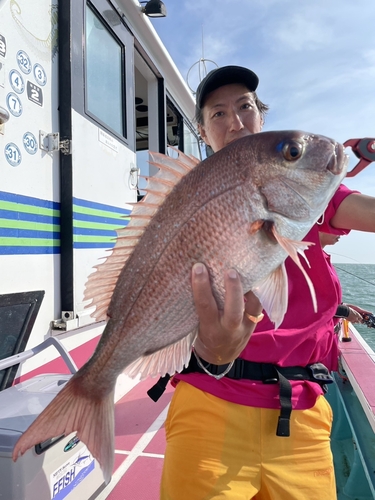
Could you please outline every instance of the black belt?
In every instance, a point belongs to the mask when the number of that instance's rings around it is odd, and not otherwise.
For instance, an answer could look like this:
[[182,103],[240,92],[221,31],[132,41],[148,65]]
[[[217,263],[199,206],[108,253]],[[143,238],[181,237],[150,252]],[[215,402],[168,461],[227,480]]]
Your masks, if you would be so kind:
[[[333,379],[328,370],[322,363],[316,363],[308,365],[305,367],[296,366],[292,367],[280,367],[276,365],[268,363],[257,363],[237,358],[228,372],[224,377],[236,380],[245,379],[257,381],[261,381],[266,384],[274,384],[279,383],[279,393],[281,409],[276,434],[278,436],[290,436],[290,417],[292,409],[292,388],[289,380],[306,380],[317,383],[326,391],[325,384],[332,383]],[[157,401],[163,393],[171,376],[168,374],[159,379],[157,383],[146,392],[150,398]],[[182,370],[181,374],[192,373],[206,373],[198,363],[195,355],[192,355],[188,366]],[[229,365],[214,365],[202,360],[201,361],[205,368],[213,375],[219,375],[227,369]]]

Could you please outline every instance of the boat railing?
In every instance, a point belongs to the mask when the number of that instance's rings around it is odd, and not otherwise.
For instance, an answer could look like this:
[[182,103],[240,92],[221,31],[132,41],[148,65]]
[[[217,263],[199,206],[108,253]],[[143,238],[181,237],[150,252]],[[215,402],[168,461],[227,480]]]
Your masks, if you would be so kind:
[[51,346],[55,347],[61,356],[68,368],[71,374],[77,373],[78,368],[69,353],[58,339],[54,337],[49,337],[44,341],[31,349],[4,359],[0,360],[0,371],[15,365],[20,364],[50,347]]

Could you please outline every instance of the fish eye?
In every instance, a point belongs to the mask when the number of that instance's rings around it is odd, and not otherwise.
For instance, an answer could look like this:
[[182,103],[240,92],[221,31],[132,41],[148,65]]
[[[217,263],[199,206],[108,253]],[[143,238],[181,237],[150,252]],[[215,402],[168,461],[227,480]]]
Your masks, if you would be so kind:
[[297,141],[291,141],[283,144],[282,151],[284,158],[288,161],[293,161],[298,159],[302,156],[303,150],[303,144]]

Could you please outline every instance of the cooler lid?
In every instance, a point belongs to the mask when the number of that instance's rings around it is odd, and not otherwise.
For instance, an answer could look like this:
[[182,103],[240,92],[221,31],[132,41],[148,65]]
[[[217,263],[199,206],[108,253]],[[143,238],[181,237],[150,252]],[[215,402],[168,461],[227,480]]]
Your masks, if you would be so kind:
[[44,375],[40,375],[0,392],[0,451],[5,449],[9,452],[9,445],[13,447],[20,434],[25,431],[36,418],[52,400],[70,378],[71,374],[48,374]]

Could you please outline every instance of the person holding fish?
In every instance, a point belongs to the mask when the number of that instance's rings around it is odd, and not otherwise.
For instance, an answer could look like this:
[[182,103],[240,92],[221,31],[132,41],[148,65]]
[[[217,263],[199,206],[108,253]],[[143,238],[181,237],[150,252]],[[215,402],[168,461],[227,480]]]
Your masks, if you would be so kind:
[[160,172],[148,179],[145,198],[134,206],[127,227],[118,230],[118,239],[109,257],[89,276],[84,295],[96,319],[107,321],[94,355],[74,374],[14,445],[12,456],[15,461],[35,444],[75,431],[101,466],[106,483],[110,480],[114,463],[114,392],[119,373],[142,377],[174,374],[172,382],[176,387],[166,422],[167,443],[161,487],[161,500],[246,499],[268,500],[335,499],[335,483],[329,439],[333,414],[323,395],[325,384],[331,382],[330,361],[337,352],[333,330],[333,317],[340,299],[319,241],[319,231],[344,235],[352,229],[375,232],[375,199],[355,193],[340,184],[346,173],[347,159],[342,145],[326,137],[296,130],[261,132],[268,107],[257,98],[258,77],[247,68],[229,66],[213,70],[200,84],[196,94],[198,131],[215,153],[202,162],[180,152],[178,158],[149,153]]
[[[199,326],[189,367],[173,377],[172,384],[176,387],[165,425],[167,442],[161,488],[161,500],[245,499],[268,500],[332,500],[336,498],[335,478],[330,443],[332,411],[324,396],[324,384],[331,382],[329,372],[335,364],[338,354],[333,327],[333,318],[341,298],[340,286],[336,286],[319,240],[319,231],[343,236],[353,229],[375,233],[375,199],[350,190],[340,184],[322,215],[303,240],[312,243],[304,253],[310,264],[303,263],[303,272],[299,269],[290,246],[261,220],[257,227],[251,226],[248,231],[264,232],[269,240],[275,239],[286,248],[289,255],[285,262],[287,283],[282,284],[278,270],[244,296],[241,272],[228,268],[225,275],[225,298],[223,310],[218,307],[210,270],[202,263],[195,263],[192,272],[192,285]],[[202,140],[216,153],[244,137],[261,132],[268,107],[257,97],[258,76],[248,68],[227,66],[212,71],[201,81],[196,94],[196,119]],[[283,302],[286,292],[288,304],[286,312],[276,329],[267,312],[276,304]],[[283,180],[281,170],[279,183],[262,201],[270,206],[278,205],[283,194]],[[257,267],[268,267],[268,251],[260,245],[251,256]],[[299,155],[298,142],[283,157],[288,161]],[[290,195],[291,213],[299,214],[302,209],[294,206],[294,197]],[[263,169],[276,170],[280,165],[270,163],[261,165]],[[317,307],[312,303],[310,283],[315,291]],[[316,164],[323,160],[317,147]],[[297,185],[300,171],[295,177],[292,187]]]

